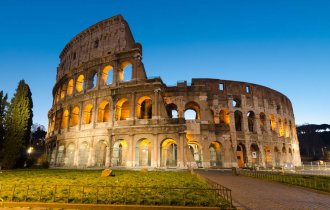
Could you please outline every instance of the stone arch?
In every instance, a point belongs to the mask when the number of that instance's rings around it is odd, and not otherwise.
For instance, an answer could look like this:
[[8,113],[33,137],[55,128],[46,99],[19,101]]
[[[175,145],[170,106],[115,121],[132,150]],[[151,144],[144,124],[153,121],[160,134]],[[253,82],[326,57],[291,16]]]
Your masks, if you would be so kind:
[[150,97],[148,96],[143,96],[138,99],[136,107],[136,114],[138,119],[151,119],[152,117],[152,101]]
[[166,139],[162,141],[160,145],[160,166],[163,167],[176,167],[177,165],[178,150],[177,149],[177,143],[175,140],[171,139]]
[[136,143],[135,154],[135,165],[138,166],[151,166],[151,147],[152,149],[151,141],[147,139],[141,139]]
[[266,167],[271,167],[272,165],[272,155],[271,148],[269,146],[265,146],[264,148],[265,156],[265,161]]
[[125,98],[123,98],[119,100],[116,105],[116,120],[118,121],[123,120],[127,120],[125,119],[129,118],[129,101]]
[[243,121],[242,123],[243,119],[242,121],[243,116],[242,112],[238,110],[237,109],[234,113],[235,121],[235,127],[236,131],[242,131],[242,125]]
[[255,132],[255,113],[252,111],[250,111],[247,113],[248,127],[249,132]]
[[[199,104],[193,101],[191,101],[187,103],[186,102],[184,115],[186,120],[200,120],[200,108]],[[195,115],[193,113],[194,111]]]
[[283,144],[282,151],[282,159],[284,163],[287,161],[287,151],[285,146]]
[[166,107],[166,109],[167,113],[170,118],[178,118],[178,108],[176,104],[172,103],[171,104],[167,104]]
[[223,156],[222,151],[222,145],[221,143],[217,141],[212,141],[209,147],[210,157],[210,166],[213,167],[221,167],[223,166],[222,157]]
[[88,84],[86,85],[88,85],[88,89],[91,89],[96,87],[97,85],[97,83],[98,75],[96,71],[92,71],[89,76],[88,80]]
[[258,144],[254,143],[252,143],[250,147],[251,157],[252,157],[251,162],[253,166],[255,165],[259,165],[260,163],[261,158],[260,155],[260,150]]
[[288,122],[288,121],[285,117],[284,122],[284,127],[285,137],[288,138],[290,137],[290,130]]
[[72,80],[71,78],[68,83],[67,90],[67,95],[70,96],[73,94],[74,82],[73,78]]
[[107,145],[104,140],[101,140],[97,142],[95,149],[95,165],[98,167],[104,167],[105,165],[106,157]]
[[132,63],[128,61],[126,61],[122,63],[119,71],[119,81],[128,81],[132,79],[133,67]]
[[263,132],[267,131],[266,130],[266,116],[262,111],[259,115],[260,119],[260,130]]
[[98,117],[97,121],[100,122],[109,122],[110,120],[110,103],[107,101],[105,100],[101,102],[98,108]]
[[65,165],[68,166],[72,166],[74,165],[75,149],[75,144],[73,143],[69,143],[66,149],[65,156],[66,161]]
[[79,119],[79,112],[80,110],[78,106],[76,106],[72,109],[70,117],[70,127],[73,127],[78,125]]
[[280,118],[278,118],[278,125],[279,133],[280,137],[284,136],[284,132],[282,119]]
[[62,117],[61,128],[62,129],[63,129],[67,128],[69,116],[69,111],[66,109],[63,113]]
[[201,167],[202,165],[203,156],[202,149],[201,145],[197,142],[193,141],[189,141],[188,144],[189,150],[193,158],[193,159],[196,163],[198,167]]
[[82,75],[82,74],[78,76],[76,83],[76,91],[79,93],[83,91],[84,89],[85,84],[85,80],[84,75]]
[[114,143],[112,156],[112,166],[126,166],[127,157],[128,151],[128,145],[126,140],[120,139],[122,140],[118,140]]
[[61,91],[59,87],[55,94],[55,101],[56,103],[59,102],[60,98]]
[[113,80],[113,67],[110,65],[108,65],[104,67],[102,71],[101,82],[102,80],[102,85],[107,85],[112,84]]
[[83,114],[83,124],[90,124],[92,121],[92,110],[93,106],[92,104],[88,104],[84,107]]
[[232,102],[232,106],[235,108],[240,108],[241,106],[241,100],[238,98],[234,98]]
[[244,144],[241,143],[237,145],[236,150],[236,154],[238,167],[243,168],[245,165],[247,161],[247,159],[246,148]]
[[64,163],[64,153],[65,147],[62,143],[57,149],[56,164],[58,166],[62,166]]
[[67,85],[64,83],[61,88],[61,96],[60,97],[62,101],[64,98],[65,98],[67,90]]
[[78,165],[83,167],[87,166],[89,154],[89,144],[85,141],[80,144],[79,145],[79,157],[78,161],[79,159]]
[[230,117],[228,109],[221,109],[219,115],[219,122],[221,125],[225,125],[229,126],[230,122]]
[[270,123],[270,127],[272,131],[276,131],[276,120],[274,115],[272,114],[271,113],[269,117]]
[[281,155],[280,151],[276,145],[274,148],[274,152],[275,166],[280,166],[281,164]]

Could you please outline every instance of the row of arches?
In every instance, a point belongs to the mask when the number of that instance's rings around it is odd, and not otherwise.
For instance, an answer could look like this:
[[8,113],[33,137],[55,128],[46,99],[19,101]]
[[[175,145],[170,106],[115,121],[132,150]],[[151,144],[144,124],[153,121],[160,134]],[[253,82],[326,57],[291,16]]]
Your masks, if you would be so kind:
[[[282,150],[279,150],[278,146],[274,146],[273,149],[269,146],[264,146],[263,151],[260,150],[258,144],[254,143],[250,145],[249,150],[250,154],[247,153],[247,149],[245,145],[246,144],[241,143],[237,145],[236,150],[236,155],[238,167],[242,167],[258,165],[257,166],[263,165],[263,161],[261,156],[261,152],[263,152],[264,158],[264,163],[266,167],[275,166],[281,166],[286,163],[292,163],[293,159],[293,153],[295,152],[294,149],[289,148],[287,149],[283,144]],[[250,158],[248,156],[249,154]]]
[[[115,141],[110,151],[107,143],[103,140],[97,142],[94,148],[86,141],[83,142],[78,145],[72,142],[66,145],[62,144],[52,150],[51,163],[56,166],[68,166],[66,167],[75,166],[84,167],[91,166],[102,167],[106,166],[107,160],[107,156],[111,156],[111,166],[127,166],[128,154],[129,149],[127,141],[124,138],[119,140]],[[178,167],[178,143],[173,139],[164,139],[159,146],[159,161],[160,167]],[[152,144],[150,140],[146,138],[144,138],[137,141],[134,150],[135,148],[134,166],[137,167],[151,166],[152,156]],[[222,159],[222,146],[220,142],[215,141],[210,144],[209,148],[210,166],[223,166]],[[199,162],[202,160],[202,152],[199,144],[190,141],[189,146],[189,151],[194,158],[194,161]]]
[[105,66],[100,72],[94,71],[89,72],[85,74],[81,74],[75,79],[71,79],[66,83],[65,83],[60,87],[57,90],[54,97],[54,100],[56,103],[63,99],[67,96],[72,96],[74,92],[79,93],[86,89],[91,89],[96,88],[98,84],[102,86],[106,85],[110,85],[117,80],[115,77],[117,76],[120,82],[124,81],[128,81],[132,79],[133,65],[129,62],[123,62],[120,66],[117,74],[115,74],[113,66],[109,65]]
[[[270,114],[268,119],[269,123],[269,127],[271,131],[278,132],[281,137],[283,136],[288,137],[292,136],[295,130],[294,126],[291,121],[291,120],[284,119],[284,122],[279,116],[277,121],[275,117],[273,114]],[[257,132],[257,117],[256,115],[253,111],[249,111],[246,116],[247,120],[247,130],[250,132]],[[234,112],[235,122],[235,127],[236,131],[243,131],[243,114],[241,111],[237,110]],[[259,124],[261,132],[266,132],[267,130],[267,119],[266,115],[262,112],[259,115]]]
[[[82,120],[82,124],[91,124],[93,120],[93,105],[89,103],[82,108],[82,114],[80,111],[80,107],[77,105],[72,108],[71,111],[69,109],[65,109],[62,113],[57,111],[56,115],[51,120],[50,125],[51,131],[59,129],[59,128],[64,129],[68,127],[73,127],[78,125],[80,116],[81,116]],[[136,117],[139,119],[152,119],[152,99],[148,96],[142,96],[137,100],[136,113]],[[126,120],[130,115],[130,106],[129,102],[127,98],[123,98],[118,100],[115,106],[115,120],[117,121]],[[106,122],[110,122],[111,114],[110,116],[112,110],[110,106],[110,102],[104,99],[98,106],[96,112],[97,115],[95,120],[99,123]]]

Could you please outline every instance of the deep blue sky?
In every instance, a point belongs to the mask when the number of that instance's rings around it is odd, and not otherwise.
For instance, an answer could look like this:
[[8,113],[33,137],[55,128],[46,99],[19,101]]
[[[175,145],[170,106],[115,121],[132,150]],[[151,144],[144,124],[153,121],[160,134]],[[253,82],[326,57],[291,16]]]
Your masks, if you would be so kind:
[[13,0],[0,2],[0,89],[12,96],[20,79],[25,79],[32,89],[34,104],[34,122],[48,126],[47,114],[52,102],[51,92],[55,82],[56,68],[59,62],[58,55],[66,44],[77,34],[94,23],[121,13],[129,24],[136,41],[143,44],[143,59],[148,76],[161,76],[165,83],[172,86],[179,80],[203,77],[245,81],[264,85],[280,91],[289,97],[293,103],[297,124],[310,123],[330,123],[330,11],[330,1],[310,0],[259,0],[150,0],[146,1],[142,0],[60,0],[52,1],[38,0],[24,1]]

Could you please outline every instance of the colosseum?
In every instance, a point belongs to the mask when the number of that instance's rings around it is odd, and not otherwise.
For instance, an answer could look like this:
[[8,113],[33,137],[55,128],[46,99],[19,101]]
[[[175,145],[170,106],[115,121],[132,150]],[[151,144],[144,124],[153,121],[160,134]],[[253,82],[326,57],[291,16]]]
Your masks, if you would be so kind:
[[60,63],[57,69],[56,83],[53,89],[53,104],[48,114],[49,120],[48,133],[46,139],[46,149],[51,167],[84,168],[122,167],[129,168],[175,168],[179,169],[190,168],[266,167],[291,167],[301,165],[298,142],[292,105],[286,96],[272,89],[256,84],[218,79],[192,79],[191,84],[184,81],[178,82],[176,86],[166,86],[160,77],[148,78],[142,60],[142,46],[134,40],[131,30],[122,16],[118,15],[93,25],[77,35],[66,45],[60,55]]

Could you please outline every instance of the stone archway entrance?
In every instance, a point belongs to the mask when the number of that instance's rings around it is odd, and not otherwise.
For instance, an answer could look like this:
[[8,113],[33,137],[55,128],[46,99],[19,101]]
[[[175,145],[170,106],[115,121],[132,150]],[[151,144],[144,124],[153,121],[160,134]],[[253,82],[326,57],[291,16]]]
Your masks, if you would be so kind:
[[210,157],[210,166],[213,167],[221,167],[223,166],[222,159],[222,155],[221,153],[222,147],[221,143],[215,141],[211,143],[209,147]]
[[114,143],[112,157],[112,166],[126,166],[126,164],[127,148],[128,148],[127,143],[125,140],[119,140]]
[[175,140],[171,139],[165,139],[161,144],[161,149],[160,153],[161,157],[161,167],[176,167],[177,165],[177,144]]
[[142,139],[138,141],[136,145],[135,160],[135,166],[151,166],[151,141],[147,139]]
[[236,154],[238,167],[243,168],[245,166],[246,160],[246,149],[244,144],[239,144],[238,146],[237,144]]

